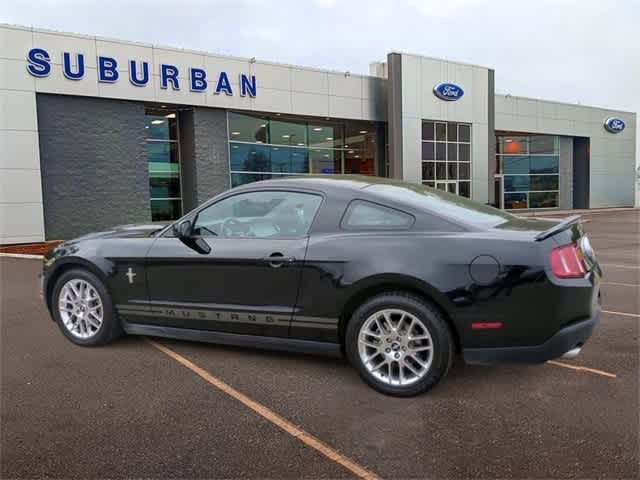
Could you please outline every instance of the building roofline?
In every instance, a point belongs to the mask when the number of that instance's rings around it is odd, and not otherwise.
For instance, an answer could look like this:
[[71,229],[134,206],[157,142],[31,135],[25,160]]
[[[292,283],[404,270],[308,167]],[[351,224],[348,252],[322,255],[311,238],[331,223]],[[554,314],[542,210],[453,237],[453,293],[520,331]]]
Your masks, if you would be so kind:
[[632,111],[606,107],[595,105],[588,105],[575,102],[565,102],[557,100],[552,100],[541,98],[522,96],[518,95],[514,95],[506,93],[501,93],[495,92],[495,97],[499,96],[512,99],[520,99],[533,101],[537,101],[549,103],[579,107],[584,108],[594,109],[598,109],[621,113],[637,116],[637,112]]
[[435,57],[427,55],[419,54],[397,50],[393,50],[387,53],[392,54],[396,54],[416,57],[443,62],[451,63],[464,66],[471,67],[479,68],[487,70],[494,70],[494,68],[476,64],[465,62],[453,60],[441,57]]
[[[253,58],[236,56],[221,53],[217,53],[203,50],[198,50],[145,42],[128,40],[117,38],[64,31],[4,23],[0,23],[0,28],[7,28],[49,34],[75,37],[79,39],[102,41],[149,48],[167,50],[176,52],[214,57],[222,57],[226,59],[245,62],[250,62]],[[350,71],[307,66],[260,59],[255,58],[255,63],[263,65],[267,65],[311,71],[321,73],[347,75],[353,77],[372,79],[381,79],[378,76],[356,73]]]

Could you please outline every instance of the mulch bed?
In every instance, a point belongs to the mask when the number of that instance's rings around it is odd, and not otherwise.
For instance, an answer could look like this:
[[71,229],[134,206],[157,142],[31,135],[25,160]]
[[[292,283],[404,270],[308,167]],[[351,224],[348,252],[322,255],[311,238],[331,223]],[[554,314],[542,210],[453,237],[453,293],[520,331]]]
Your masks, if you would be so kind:
[[63,242],[61,240],[54,240],[50,241],[37,243],[20,244],[4,245],[0,246],[0,253],[26,254],[35,255],[43,255],[52,248]]

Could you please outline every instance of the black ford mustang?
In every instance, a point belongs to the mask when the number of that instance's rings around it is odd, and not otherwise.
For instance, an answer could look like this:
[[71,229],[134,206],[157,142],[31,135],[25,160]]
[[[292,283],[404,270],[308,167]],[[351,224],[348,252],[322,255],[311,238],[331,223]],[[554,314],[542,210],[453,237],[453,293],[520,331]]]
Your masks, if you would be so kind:
[[418,185],[367,177],[309,177],[262,181],[233,189],[214,198],[170,226],[126,226],[65,242],[49,252],[44,259],[43,292],[49,310],[64,334],[76,344],[91,346],[107,343],[124,332],[129,333],[309,352],[343,351],[367,383],[382,392],[398,395],[414,395],[435,385],[447,372],[457,351],[470,363],[539,362],[562,356],[575,356],[591,334],[600,314],[600,269],[576,216],[562,221],[523,218],[440,191]]

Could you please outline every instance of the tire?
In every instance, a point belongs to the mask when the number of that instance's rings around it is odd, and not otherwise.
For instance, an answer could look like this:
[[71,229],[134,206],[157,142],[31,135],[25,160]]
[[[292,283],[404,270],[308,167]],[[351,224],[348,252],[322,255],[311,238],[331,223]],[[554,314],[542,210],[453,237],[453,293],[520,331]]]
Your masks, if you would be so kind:
[[61,331],[69,340],[78,345],[85,346],[97,346],[106,344],[114,340],[122,334],[122,329],[119,321],[115,314],[111,298],[102,281],[95,275],[87,270],[79,268],[75,268],[61,274],[54,286],[52,293],[51,306],[52,314]]
[[[345,339],[345,347],[348,359],[366,383],[382,393],[395,396],[413,396],[428,390],[438,383],[447,373],[453,361],[454,351],[453,335],[446,321],[441,314],[434,306],[418,297],[402,292],[390,292],[375,296],[364,303],[354,312],[348,324]],[[374,368],[382,363],[378,369]]]

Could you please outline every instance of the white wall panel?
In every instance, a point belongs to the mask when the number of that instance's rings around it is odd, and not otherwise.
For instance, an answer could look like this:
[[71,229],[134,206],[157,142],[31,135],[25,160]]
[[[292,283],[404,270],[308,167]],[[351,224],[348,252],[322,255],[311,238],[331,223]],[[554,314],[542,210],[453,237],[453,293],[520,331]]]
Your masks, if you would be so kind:
[[362,103],[360,98],[329,96],[329,116],[336,118],[343,118],[358,119],[362,118]]
[[328,75],[329,95],[336,96],[345,96],[358,98],[362,98],[362,77],[358,76],[345,76],[345,74],[335,73],[329,73]]
[[4,90],[0,90],[0,130],[20,130],[37,131],[37,121],[35,103],[35,92]]
[[292,67],[292,91],[322,94],[328,94],[328,73],[319,71],[298,68]]
[[33,91],[35,84],[34,77],[30,75],[25,67],[24,60],[6,59],[0,58],[0,89],[15,90]]
[[[67,79],[64,75],[61,67],[52,66],[51,72],[49,76],[35,79],[35,88],[36,92],[41,93],[66,94],[71,95],[78,95],[99,96],[99,88],[97,78],[97,72],[95,68],[86,68],[84,78],[76,81]],[[125,79],[120,79],[120,82],[129,82]]]
[[0,204],[13,203],[42,203],[42,197],[40,175],[39,169],[35,170],[19,169],[3,169],[0,178]]
[[298,92],[291,92],[291,99],[292,111],[300,114],[326,117],[330,115],[329,108],[329,101],[326,95],[310,93]]
[[7,130],[0,130],[0,175],[4,174],[3,169],[31,169],[39,171],[40,167],[39,158],[39,154],[38,133],[34,131],[16,130],[11,131]]
[[4,204],[0,203],[0,244],[31,242],[35,242],[44,240],[44,226],[42,204]]

